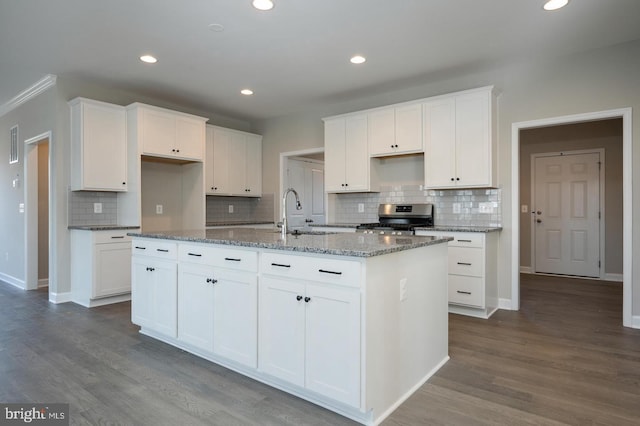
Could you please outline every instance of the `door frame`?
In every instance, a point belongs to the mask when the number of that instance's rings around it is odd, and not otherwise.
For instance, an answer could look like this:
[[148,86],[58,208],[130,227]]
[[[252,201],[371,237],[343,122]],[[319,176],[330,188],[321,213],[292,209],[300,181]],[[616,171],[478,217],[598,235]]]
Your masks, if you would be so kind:
[[25,290],[34,290],[38,288],[38,145],[46,140],[49,146],[48,163],[48,225],[49,291],[50,295],[52,291],[54,277],[53,272],[55,265],[55,252],[51,249],[55,244],[55,234],[54,223],[52,219],[55,206],[54,202],[52,173],[53,167],[53,139],[51,131],[47,131],[24,141],[25,146],[24,153],[24,172],[25,230],[24,234],[25,244]]
[[[531,178],[531,201],[530,199],[531,212],[533,212],[535,197],[535,160],[538,158],[568,155],[593,154],[599,154],[600,159],[599,180],[599,210],[601,214],[599,222],[599,258],[600,262],[599,275],[598,279],[603,280],[605,276],[605,228],[604,224],[606,219],[605,204],[605,150],[602,148],[591,149],[534,153],[531,154]],[[531,225],[531,234],[530,238],[531,248],[531,272],[538,275],[551,275],[553,274],[540,273],[536,272],[536,264],[535,251],[536,245],[535,230],[535,226]],[[591,277],[572,276],[572,278],[581,278],[594,279]]]
[[[279,157],[280,171],[279,188],[278,197],[276,201],[276,218],[275,222],[278,223],[282,217],[283,212],[282,211],[281,201],[286,188],[283,187],[286,180],[287,167],[289,158],[302,157],[311,154],[324,154],[324,147],[319,147],[295,151],[281,152]],[[325,223],[328,215],[328,196],[325,190]]]
[[633,228],[632,224],[633,210],[632,173],[632,107],[541,119],[529,121],[512,123],[511,166],[511,243],[511,294],[510,309],[519,311],[520,303],[520,229],[519,206],[520,202],[519,193],[520,178],[519,177],[520,131],[526,129],[601,120],[603,119],[622,118],[623,124],[623,266],[623,325],[627,327],[640,328],[640,316],[634,321],[632,313],[632,278],[633,274],[632,251]]

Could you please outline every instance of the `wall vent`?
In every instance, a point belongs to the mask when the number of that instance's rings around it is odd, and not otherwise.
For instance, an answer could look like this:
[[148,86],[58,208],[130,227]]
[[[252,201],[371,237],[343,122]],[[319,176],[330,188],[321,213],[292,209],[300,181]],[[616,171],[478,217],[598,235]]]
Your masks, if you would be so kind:
[[17,125],[10,128],[10,153],[9,164],[18,163],[18,127]]

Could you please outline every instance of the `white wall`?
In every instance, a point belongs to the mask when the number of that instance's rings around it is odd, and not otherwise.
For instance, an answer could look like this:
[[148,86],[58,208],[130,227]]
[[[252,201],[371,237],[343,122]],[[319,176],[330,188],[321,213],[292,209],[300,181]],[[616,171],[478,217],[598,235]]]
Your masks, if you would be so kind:
[[[334,105],[323,110],[308,111],[299,115],[267,120],[256,124],[256,131],[263,135],[263,168],[265,191],[278,191],[278,157],[280,152],[323,146],[322,117],[487,85],[496,85],[501,92],[499,99],[498,136],[498,183],[502,187],[503,229],[500,235],[499,272],[499,298],[511,299],[511,266],[514,249],[511,245],[513,224],[511,210],[511,131],[512,123],[566,115],[630,107],[640,110],[640,40],[604,49],[596,50],[552,61],[539,61],[482,71],[464,76],[456,75],[400,91],[374,94]],[[633,279],[633,314],[640,315],[640,273]],[[640,254],[640,215],[634,215],[633,248]],[[633,161],[636,166],[633,175],[633,185],[640,189],[640,150],[635,149]],[[636,113],[633,119],[636,129],[640,128],[640,113]],[[640,146],[640,134],[635,131],[633,145]],[[635,197],[633,205],[635,211],[639,211],[640,197]]]

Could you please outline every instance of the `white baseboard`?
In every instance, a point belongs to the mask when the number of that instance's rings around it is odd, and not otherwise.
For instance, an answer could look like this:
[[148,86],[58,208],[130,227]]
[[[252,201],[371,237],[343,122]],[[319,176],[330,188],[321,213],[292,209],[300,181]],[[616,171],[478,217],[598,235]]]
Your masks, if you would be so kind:
[[631,327],[635,329],[640,329],[640,316],[636,315],[635,314],[632,318]]
[[605,273],[604,277],[603,279],[607,281],[623,282],[623,274],[611,273]]
[[520,273],[532,274],[533,272],[532,267],[528,266],[520,266]]
[[58,304],[70,302],[72,301],[72,292],[58,293],[49,292],[49,302],[51,303]]
[[44,278],[42,279],[38,279],[38,288],[43,288],[48,287],[49,283],[49,282],[48,278]]
[[2,273],[0,273],[0,281],[3,281],[15,287],[25,290],[25,284],[24,280],[21,280],[9,275]]
[[508,310],[512,310],[512,301],[511,299],[499,298],[498,303],[498,309]]

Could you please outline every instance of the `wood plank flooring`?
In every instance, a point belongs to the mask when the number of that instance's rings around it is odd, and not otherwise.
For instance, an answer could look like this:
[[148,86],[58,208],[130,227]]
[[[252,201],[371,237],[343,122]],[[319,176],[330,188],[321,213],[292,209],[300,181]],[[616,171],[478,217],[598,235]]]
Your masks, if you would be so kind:
[[[450,361],[426,384],[388,418],[383,425],[640,425],[640,331],[621,326],[622,284],[575,279],[522,275],[522,308],[520,312],[498,311],[489,321],[450,314]],[[71,411],[71,424],[176,425],[354,425],[348,419],[137,333],[137,327],[130,323],[130,303],[122,303],[89,310],[74,304],[53,305],[48,303],[46,291],[24,292],[0,282],[0,402],[69,402]]]

